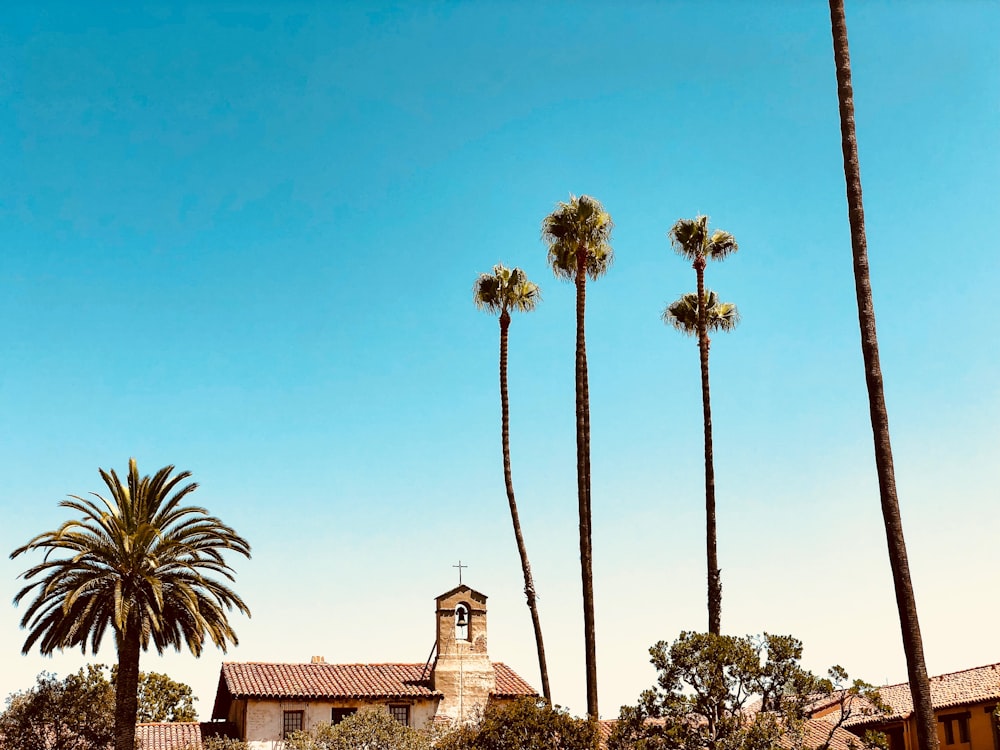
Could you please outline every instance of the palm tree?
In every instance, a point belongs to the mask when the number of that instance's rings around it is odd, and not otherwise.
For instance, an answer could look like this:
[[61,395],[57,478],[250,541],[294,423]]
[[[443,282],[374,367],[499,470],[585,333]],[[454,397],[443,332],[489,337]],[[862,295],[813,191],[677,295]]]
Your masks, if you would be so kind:
[[118,654],[115,708],[115,750],[134,750],[140,650],[146,650],[151,642],[159,652],[186,644],[195,656],[200,656],[206,637],[225,652],[228,641],[238,642],[225,614],[234,608],[249,616],[249,609],[235,592],[209,575],[216,574],[233,581],[233,570],[222,558],[226,549],[250,557],[250,545],[229,527],[200,507],[182,506],[181,501],[198,486],[192,482],[178,489],[178,485],[191,475],[186,471],[173,476],[174,466],[166,466],[152,477],[139,475],[135,460],[130,459],[126,483],[113,472],[99,471],[110,492],[110,500],[94,493],[95,501],[73,495],[59,505],[82,514],[82,518],[65,522],[56,530],[40,534],[11,554],[11,559],[31,550],[45,550],[44,560],[21,574],[25,580],[38,579],[24,587],[14,599],[15,605],[37,588],[35,596],[20,622],[29,632],[22,651],[27,654],[37,642],[43,655],[74,646],[96,653],[107,629],[113,631]]
[[712,450],[712,429],[708,372],[710,315],[708,301],[704,286],[704,271],[708,260],[721,260],[738,250],[738,245],[732,234],[719,230],[709,233],[707,216],[700,215],[694,219],[679,219],[668,233],[673,249],[691,262],[696,273],[697,291],[693,301],[696,307],[695,332],[698,338],[701,366],[704,433],[706,507],[706,539],[708,570],[708,593],[709,633],[721,635],[721,574],[718,566],[714,464]]
[[502,265],[495,265],[492,274],[481,274],[474,283],[473,298],[477,307],[486,311],[499,314],[500,332],[500,389],[502,420],[501,436],[505,485],[518,552],[520,557],[524,581],[524,590],[534,629],[543,694],[546,700],[551,703],[551,697],[541,628],[537,608],[535,588],[519,518],[512,481],[509,438],[509,408],[507,371],[508,349],[508,332],[511,320],[510,311],[529,312],[534,310],[541,297],[540,288],[528,279],[524,271],[519,268],[508,269]]
[[921,750],[936,750],[938,746],[937,728],[933,710],[914,593],[911,581],[895,481],[887,413],[884,395],[870,279],[859,163],[855,125],[853,95],[846,21],[843,0],[830,0],[831,22],[837,79],[843,155],[862,352],[865,369],[882,510],[911,693],[917,719],[918,744]]
[[570,195],[570,201],[558,203],[554,212],[545,218],[542,225],[542,237],[548,247],[548,261],[556,277],[574,281],[576,290],[576,388],[577,475],[580,527],[581,573],[582,577],[588,716],[598,718],[596,646],[592,562],[589,395],[585,339],[586,278],[597,279],[607,271],[613,259],[613,250],[609,243],[613,224],[611,216],[597,199],[585,195],[578,197]]

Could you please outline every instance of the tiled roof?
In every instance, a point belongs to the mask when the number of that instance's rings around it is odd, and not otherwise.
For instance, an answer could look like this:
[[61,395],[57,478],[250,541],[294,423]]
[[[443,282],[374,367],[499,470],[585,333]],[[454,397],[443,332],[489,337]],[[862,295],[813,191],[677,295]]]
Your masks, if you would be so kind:
[[[930,677],[931,700],[935,710],[969,704],[1000,700],[1000,663]],[[894,717],[904,718],[913,713],[913,704],[908,682],[879,688],[882,700],[891,707]]]
[[162,722],[160,723],[138,723],[136,728],[137,746],[138,750],[200,750],[203,738],[216,737],[236,737],[235,727],[227,722]]
[[[935,710],[1000,700],[1000,663],[929,677],[932,705]],[[890,709],[889,714],[877,714],[867,701],[855,699],[856,703],[852,708],[853,715],[844,722],[844,726],[859,726],[908,718],[913,712],[913,704],[908,682],[879,687],[880,696]]]
[[492,695],[498,698],[515,698],[528,696],[535,697],[539,694],[533,688],[509,667],[502,663],[493,663],[496,679],[496,686]]
[[[346,699],[378,699],[431,698],[442,697],[442,693],[431,689],[427,664],[338,664],[316,663],[287,664],[267,663],[223,663],[216,706],[219,710],[221,700],[238,698],[311,699],[329,698]],[[496,686],[493,696],[507,698],[537,695],[536,691],[510,668],[502,663],[494,663]]]
[[220,736],[225,737],[236,737],[235,728],[227,722],[162,722],[158,723],[138,723],[136,728],[137,748],[141,750],[200,750],[203,738]]
[[430,689],[424,664],[338,664],[316,663],[282,664],[274,663],[223,663],[219,690],[224,686],[232,698],[280,698],[313,699],[319,698],[376,699],[423,697],[436,697],[442,694]]
[[188,748],[200,748],[202,739],[201,725],[197,722],[173,722],[171,723],[138,723],[136,729],[137,746],[143,750],[184,750]]
[[827,743],[828,750],[854,750],[860,745],[858,736],[841,727],[834,728],[833,722],[823,719],[809,719],[804,723],[802,741],[801,746],[792,735],[784,735],[779,742],[780,746],[789,748],[798,746],[809,747],[819,747]]

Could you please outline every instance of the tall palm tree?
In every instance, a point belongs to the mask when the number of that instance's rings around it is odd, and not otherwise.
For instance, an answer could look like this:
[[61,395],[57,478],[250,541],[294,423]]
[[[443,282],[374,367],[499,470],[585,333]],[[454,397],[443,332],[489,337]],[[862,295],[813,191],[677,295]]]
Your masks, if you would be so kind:
[[613,250],[609,243],[613,224],[611,216],[597,199],[584,195],[578,198],[571,195],[569,202],[559,202],[555,210],[542,221],[542,237],[548,247],[548,262],[556,277],[574,281],[576,290],[576,388],[577,475],[580,527],[581,573],[582,577],[588,716],[598,718],[595,621],[593,588],[591,515],[589,395],[585,337],[586,278],[597,279],[607,271],[613,259]]
[[477,307],[486,311],[499,314],[500,334],[500,389],[502,420],[501,432],[504,476],[506,490],[518,552],[520,557],[524,581],[524,590],[533,625],[544,698],[551,703],[551,696],[540,621],[537,609],[536,594],[528,556],[519,519],[512,480],[509,438],[509,410],[507,369],[508,355],[508,333],[511,320],[510,311],[529,312],[534,310],[541,297],[540,288],[528,279],[524,271],[517,267],[509,269],[499,264],[494,266],[492,274],[481,274],[474,283],[473,298]]
[[86,653],[87,643],[95,655],[108,628],[113,632],[118,653],[115,707],[115,750],[134,750],[140,651],[153,644],[159,653],[186,644],[195,656],[200,656],[206,637],[225,652],[228,641],[238,642],[225,614],[234,608],[249,616],[248,608],[237,594],[210,575],[216,574],[233,581],[233,570],[222,557],[225,549],[250,557],[250,545],[228,526],[199,507],[181,505],[181,501],[198,486],[193,482],[177,488],[191,474],[185,471],[173,476],[174,466],[166,466],[152,477],[139,475],[135,460],[130,458],[128,475],[123,483],[114,471],[99,473],[110,491],[110,500],[94,493],[95,501],[72,495],[59,505],[81,514],[82,518],[65,522],[57,530],[44,532],[11,553],[11,559],[31,550],[45,550],[44,560],[21,574],[29,582],[15,597],[15,605],[36,589],[35,596],[20,622],[29,632],[22,651],[27,654],[37,642],[43,655],[77,645]]
[[843,0],[830,0],[831,22],[837,79],[843,155],[862,352],[865,369],[882,510],[911,693],[917,719],[918,744],[921,750],[936,750],[938,746],[936,723],[933,710],[914,593],[911,580],[895,481],[887,412],[885,403],[870,279],[862,193],[855,124],[853,95],[846,21]]
[[709,383],[708,377],[709,339],[708,333],[710,316],[704,284],[704,272],[708,260],[721,260],[739,249],[733,234],[720,230],[709,233],[707,216],[700,215],[693,219],[679,219],[670,230],[668,236],[675,251],[690,261],[696,273],[697,291],[693,301],[696,307],[696,334],[698,338],[701,366],[704,434],[706,508],[706,545],[707,549],[709,633],[721,635],[721,574],[718,566],[715,487]]

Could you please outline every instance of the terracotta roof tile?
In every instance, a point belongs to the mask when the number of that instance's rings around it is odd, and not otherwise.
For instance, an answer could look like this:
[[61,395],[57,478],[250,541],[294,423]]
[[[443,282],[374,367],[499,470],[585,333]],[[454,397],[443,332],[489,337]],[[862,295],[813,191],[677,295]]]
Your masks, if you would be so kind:
[[175,722],[171,723],[139,723],[136,728],[137,746],[143,750],[182,750],[188,747],[195,748],[200,748],[202,739],[201,725],[197,722]]
[[[309,699],[325,698],[356,699],[427,698],[441,697],[442,693],[431,689],[426,664],[338,664],[316,663],[287,664],[265,663],[223,663],[219,689],[225,688],[231,698],[286,698]],[[503,698],[538,695],[534,689],[505,664],[495,663],[496,683],[495,696]]]
[[384,698],[433,697],[442,695],[430,689],[423,664],[338,664],[316,663],[288,664],[266,663],[223,663],[221,681],[232,697],[313,699],[318,698]]
[[538,693],[524,680],[509,667],[502,663],[493,663],[496,679],[496,684],[493,695],[498,698],[538,697]]
[[[931,677],[930,682],[932,706],[936,710],[970,704],[1000,701],[1000,663]],[[843,724],[847,726],[857,726],[891,720],[907,718],[913,713],[913,705],[908,682],[879,687],[881,698],[891,709],[891,714],[870,716],[860,715],[851,717]]]

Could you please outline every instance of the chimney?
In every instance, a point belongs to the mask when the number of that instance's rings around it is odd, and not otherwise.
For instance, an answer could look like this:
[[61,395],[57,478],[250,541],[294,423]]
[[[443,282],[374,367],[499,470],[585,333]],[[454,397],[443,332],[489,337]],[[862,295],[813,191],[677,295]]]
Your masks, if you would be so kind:
[[311,656],[311,663],[316,664],[326,664],[324,656]]

